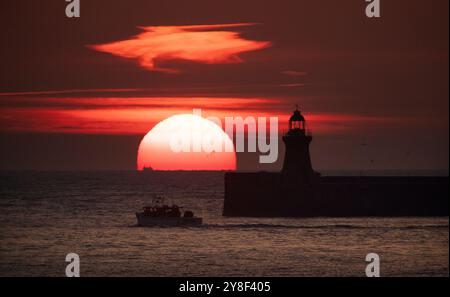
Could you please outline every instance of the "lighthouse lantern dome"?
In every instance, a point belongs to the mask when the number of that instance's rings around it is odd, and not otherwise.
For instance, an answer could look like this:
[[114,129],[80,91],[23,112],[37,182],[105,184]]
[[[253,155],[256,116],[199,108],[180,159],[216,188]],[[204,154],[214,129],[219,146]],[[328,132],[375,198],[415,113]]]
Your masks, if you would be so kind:
[[297,129],[304,130],[305,128],[305,119],[301,113],[297,108],[292,115],[289,120],[289,128],[290,130]]

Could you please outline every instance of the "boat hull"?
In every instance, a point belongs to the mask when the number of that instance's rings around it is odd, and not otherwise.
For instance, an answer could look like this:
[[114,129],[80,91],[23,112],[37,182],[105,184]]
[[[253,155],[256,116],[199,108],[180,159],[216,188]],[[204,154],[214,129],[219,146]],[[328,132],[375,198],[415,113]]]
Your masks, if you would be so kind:
[[198,226],[202,224],[202,218],[194,217],[154,217],[146,215],[143,213],[136,213],[136,217],[138,222],[138,226],[145,227],[160,227],[183,226]]

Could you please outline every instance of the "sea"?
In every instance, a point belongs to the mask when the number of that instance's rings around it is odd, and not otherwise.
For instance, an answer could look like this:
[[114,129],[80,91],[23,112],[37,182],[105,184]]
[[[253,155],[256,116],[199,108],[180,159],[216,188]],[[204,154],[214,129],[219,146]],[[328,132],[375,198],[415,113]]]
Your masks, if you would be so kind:
[[[143,173],[128,171],[94,172],[58,172],[18,171],[0,173],[0,276],[65,276],[66,254],[75,253],[80,257],[80,276],[347,276],[364,277],[367,264],[366,255],[373,252],[380,256],[380,276],[449,276],[449,217],[365,218],[241,218],[223,217],[224,172],[149,172]],[[151,202],[155,195],[164,195],[169,203],[174,203],[194,211],[195,215],[203,217],[204,225],[200,227],[165,227],[149,228],[137,227],[135,213]]]

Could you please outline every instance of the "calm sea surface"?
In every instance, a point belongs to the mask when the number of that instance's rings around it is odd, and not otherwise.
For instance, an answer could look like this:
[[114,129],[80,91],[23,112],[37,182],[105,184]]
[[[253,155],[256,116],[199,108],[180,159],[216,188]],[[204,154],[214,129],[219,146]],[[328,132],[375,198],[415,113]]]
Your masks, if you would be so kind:
[[[146,174],[131,172],[2,172],[0,176],[0,276],[65,276],[65,255],[72,252],[81,255],[81,276],[365,276],[365,255],[373,251],[381,256],[381,274],[385,276],[449,276],[449,237],[448,218],[316,218],[312,219],[272,218],[226,218],[221,216],[223,201],[223,172],[153,172]],[[205,225],[197,228],[137,228],[134,213],[150,202],[152,193],[163,194],[173,202],[193,210],[198,215],[203,217]]]

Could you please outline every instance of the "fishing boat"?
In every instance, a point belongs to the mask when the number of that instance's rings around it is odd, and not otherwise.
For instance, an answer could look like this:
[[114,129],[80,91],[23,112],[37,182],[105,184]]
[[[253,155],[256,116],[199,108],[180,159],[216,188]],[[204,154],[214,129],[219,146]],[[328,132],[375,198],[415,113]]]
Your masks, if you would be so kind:
[[182,208],[175,204],[170,205],[164,204],[163,199],[159,197],[153,200],[152,205],[143,207],[143,212],[136,212],[136,217],[138,222],[138,226],[147,227],[160,227],[183,226],[198,226],[202,224],[202,218],[194,216],[193,212],[189,210],[182,212]]

